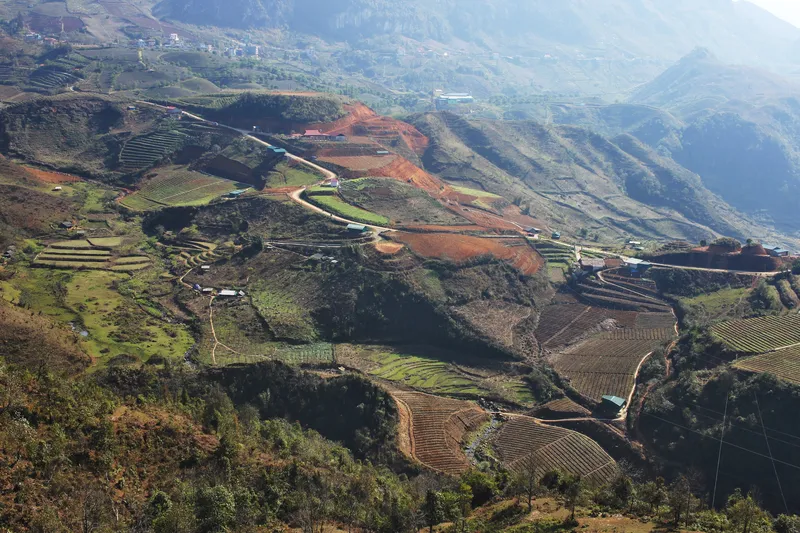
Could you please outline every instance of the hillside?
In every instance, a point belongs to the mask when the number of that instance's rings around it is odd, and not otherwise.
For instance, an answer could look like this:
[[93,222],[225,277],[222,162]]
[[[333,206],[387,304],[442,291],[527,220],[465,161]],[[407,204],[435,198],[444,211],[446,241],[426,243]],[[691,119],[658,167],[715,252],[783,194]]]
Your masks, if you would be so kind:
[[432,140],[423,160],[426,169],[450,180],[461,182],[513,199],[518,198],[536,219],[549,220],[552,226],[576,234],[581,227],[606,239],[618,239],[627,234],[663,239],[683,239],[698,241],[715,232],[730,235],[771,235],[771,230],[747,220],[704,187],[700,178],[670,160],[659,155],[629,135],[608,139],[584,129],[568,126],[548,127],[532,121],[508,121],[470,120],[446,113],[419,115],[411,122]]
[[187,22],[246,28],[269,27],[287,27],[293,31],[317,35],[327,40],[348,40],[388,35],[402,36],[421,41],[431,40],[451,44],[461,41],[508,54],[530,54],[531,50],[559,54],[577,50],[591,57],[607,54],[611,58],[652,57],[670,60],[682,56],[698,45],[712,46],[730,60],[775,62],[787,56],[800,31],[750,4],[727,1],[689,1],[619,0],[587,3],[576,0],[554,3],[541,0],[521,3],[509,0],[458,2],[454,0],[432,3],[416,0],[407,0],[403,2],[355,0],[334,3],[317,0],[238,0],[234,6],[217,0],[163,0],[156,10],[158,14]]

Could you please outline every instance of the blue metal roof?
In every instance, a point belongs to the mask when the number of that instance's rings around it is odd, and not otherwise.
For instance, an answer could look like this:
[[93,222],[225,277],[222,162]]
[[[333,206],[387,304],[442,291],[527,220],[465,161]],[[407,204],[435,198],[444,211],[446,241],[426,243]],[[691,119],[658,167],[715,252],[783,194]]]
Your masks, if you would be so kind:
[[616,396],[610,395],[605,395],[601,397],[603,401],[611,403],[621,408],[626,404],[626,400],[622,398]]

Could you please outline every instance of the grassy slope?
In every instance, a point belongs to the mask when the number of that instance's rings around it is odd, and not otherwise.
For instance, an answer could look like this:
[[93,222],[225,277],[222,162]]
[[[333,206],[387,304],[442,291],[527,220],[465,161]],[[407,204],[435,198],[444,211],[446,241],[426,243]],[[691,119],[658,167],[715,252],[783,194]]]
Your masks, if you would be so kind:
[[389,224],[389,219],[385,217],[349,204],[337,196],[323,195],[308,195],[309,201],[333,213],[343,217],[368,224],[385,225]]

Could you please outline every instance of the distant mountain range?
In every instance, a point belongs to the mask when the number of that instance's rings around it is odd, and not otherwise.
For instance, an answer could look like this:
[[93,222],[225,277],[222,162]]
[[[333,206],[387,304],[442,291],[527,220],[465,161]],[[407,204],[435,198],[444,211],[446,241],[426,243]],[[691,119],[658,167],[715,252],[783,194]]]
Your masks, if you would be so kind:
[[628,134],[699,177],[703,186],[739,211],[789,234],[798,235],[800,224],[796,214],[800,190],[800,97],[800,85],[763,70],[725,64],[707,50],[698,49],[682,59],[656,79],[634,91],[626,104],[605,106],[553,105],[547,110],[554,123],[584,127],[610,137]]
[[649,60],[675,60],[698,46],[707,47],[727,61],[757,64],[778,64],[798,60],[800,30],[749,2],[722,0],[478,0],[162,0],[155,11],[159,16],[196,24],[248,28],[280,27],[334,41],[353,41],[388,35],[402,36],[421,41],[431,40],[449,44],[467,43],[502,53],[525,55],[550,53],[573,56],[578,53],[590,58],[598,57]]

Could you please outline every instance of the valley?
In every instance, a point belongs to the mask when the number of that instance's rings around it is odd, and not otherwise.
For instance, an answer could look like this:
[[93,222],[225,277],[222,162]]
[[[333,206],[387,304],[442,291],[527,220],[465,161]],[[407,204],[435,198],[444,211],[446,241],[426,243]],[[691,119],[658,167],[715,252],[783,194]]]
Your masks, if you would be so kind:
[[[792,216],[796,190],[794,81],[770,72],[724,62],[744,56],[775,70],[791,62],[795,30],[740,3],[694,6],[706,29],[696,30],[681,1],[669,6],[651,2],[518,6],[517,17],[542,19],[531,27],[512,21],[508,4],[496,1],[482,24],[475,5],[347,2],[322,6],[311,0],[237,1],[223,9],[211,0],[166,0],[162,2],[59,2],[19,5],[20,15],[0,22],[0,499],[0,527],[12,532],[435,532],[700,531],[711,533],[794,533],[798,522],[798,444],[792,414],[799,406],[800,228]],[[619,21],[646,21],[653,35],[673,34],[662,48]],[[440,78],[471,92],[427,95]],[[569,18],[572,35],[542,24]],[[592,17],[607,17],[602,33]]]

